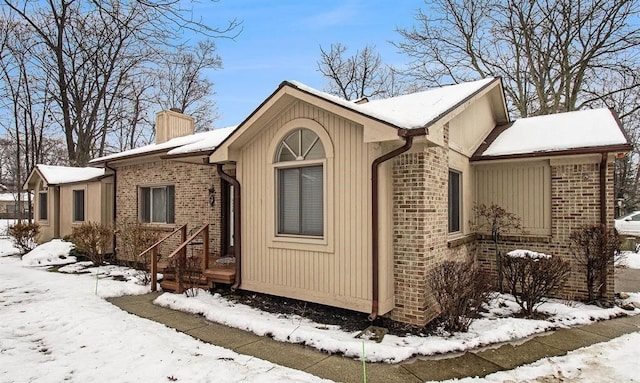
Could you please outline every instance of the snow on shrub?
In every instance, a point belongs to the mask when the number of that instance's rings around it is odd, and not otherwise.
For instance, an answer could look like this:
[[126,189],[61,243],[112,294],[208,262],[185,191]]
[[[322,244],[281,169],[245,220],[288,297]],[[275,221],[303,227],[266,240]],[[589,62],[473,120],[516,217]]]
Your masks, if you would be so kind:
[[522,310],[523,314],[527,317],[532,317],[537,308],[552,291],[562,286],[568,277],[570,270],[569,263],[558,257],[526,250],[517,250],[504,255],[502,261],[504,268],[504,276],[511,293]]
[[68,264],[77,262],[75,256],[70,256],[69,253],[74,247],[73,243],[64,241],[59,239],[55,239],[51,241],[38,246],[22,257],[22,264],[26,266],[44,266]]
[[551,255],[546,254],[528,250],[517,249],[512,251],[508,253],[508,257],[509,256],[513,258],[522,258],[539,259],[543,259],[541,258],[547,259],[551,258]]

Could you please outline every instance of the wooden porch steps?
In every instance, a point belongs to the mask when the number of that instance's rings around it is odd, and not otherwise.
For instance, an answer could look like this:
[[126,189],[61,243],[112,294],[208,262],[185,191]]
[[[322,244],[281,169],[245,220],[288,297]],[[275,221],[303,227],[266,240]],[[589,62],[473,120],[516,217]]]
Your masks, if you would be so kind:
[[233,284],[235,281],[235,267],[230,268],[224,267],[226,268],[210,268],[205,270],[203,274],[206,278],[212,282],[216,283]]
[[[235,281],[235,267],[223,266],[214,266],[205,270],[198,278],[197,283],[199,288],[208,289],[214,283],[233,284]],[[176,279],[175,270],[165,261],[158,261],[157,268],[159,272],[163,274],[163,278],[160,284],[163,290],[174,292],[181,293]]]

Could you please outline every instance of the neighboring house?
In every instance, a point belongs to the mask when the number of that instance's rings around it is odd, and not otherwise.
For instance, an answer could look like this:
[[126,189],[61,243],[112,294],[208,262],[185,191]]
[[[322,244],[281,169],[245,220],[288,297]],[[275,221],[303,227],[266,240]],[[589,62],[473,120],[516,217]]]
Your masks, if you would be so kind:
[[[568,234],[585,224],[613,224],[613,165],[615,157],[632,149],[615,116],[610,110],[585,111],[509,121],[501,79],[491,78],[382,100],[350,102],[295,82],[284,82],[250,115],[237,127],[194,134],[192,118],[168,110],[157,114],[155,144],[92,160],[91,165],[114,170],[116,222],[135,221],[167,233],[186,223],[190,230],[209,223],[209,249],[214,257],[230,255],[236,258],[233,282],[242,289],[305,300],[390,317],[395,320],[422,325],[436,317],[439,310],[430,290],[430,274],[442,261],[476,256],[486,270],[495,270],[491,240],[471,228],[475,203],[496,203],[521,217],[526,232],[506,235],[504,249],[526,248],[570,258]],[[581,298],[587,295],[581,271],[574,267],[568,285],[558,296]],[[161,253],[170,254],[180,243],[176,240],[166,243]],[[613,295],[612,282],[606,293]]]
[[20,193],[2,192],[0,195],[0,219],[16,219],[20,218],[29,219],[29,193]]
[[[115,217],[117,225],[124,225],[130,222],[141,222],[149,228],[168,234],[177,226],[187,224],[190,231],[205,224],[210,223],[210,249],[215,256],[226,255],[233,255],[232,237],[222,238],[220,228],[228,217],[222,206],[230,206],[222,201],[229,198],[229,186],[220,180],[216,167],[208,163],[208,158],[217,144],[223,140],[234,128],[217,129],[209,132],[194,133],[194,122],[192,117],[174,111],[166,110],[156,114],[156,143],[149,145],[94,159],[89,164],[114,169],[116,188],[116,208]],[[161,253],[168,256],[180,243],[177,236],[161,247]],[[122,260],[131,261],[120,254],[116,255]]]
[[26,190],[32,190],[34,194],[34,221],[40,225],[40,242],[45,242],[55,238],[61,238],[71,234],[73,226],[86,222],[95,222],[109,225],[113,224],[113,210],[114,192],[113,175],[104,169],[92,167],[75,167],[36,165],[27,179],[23,187]]

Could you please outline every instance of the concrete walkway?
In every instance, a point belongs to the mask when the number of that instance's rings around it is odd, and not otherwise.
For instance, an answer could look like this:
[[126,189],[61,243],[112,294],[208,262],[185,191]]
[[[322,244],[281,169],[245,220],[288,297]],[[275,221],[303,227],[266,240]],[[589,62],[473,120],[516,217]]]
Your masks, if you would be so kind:
[[640,269],[616,268],[615,271],[615,292],[636,292],[640,291]]
[[[476,376],[483,376],[498,371],[511,369],[546,357],[564,355],[569,351],[640,330],[640,315],[604,321],[589,325],[542,334],[522,342],[506,344],[497,347],[471,351],[442,358],[426,358],[398,364],[367,363],[367,383],[419,382]],[[257,357],[284,366],[304,371],[320,377],[347,383],[363,382],[361,361],[339,356],[326,354],[304,346],[279,342],[244,331],[210,322],[199,316],[157,306],[152,303],[159,294],[154,293],[140,296],[126,296],[109,299],[111,303],[132,314],[158,322],[206,342],[230,349],[240,353]]]

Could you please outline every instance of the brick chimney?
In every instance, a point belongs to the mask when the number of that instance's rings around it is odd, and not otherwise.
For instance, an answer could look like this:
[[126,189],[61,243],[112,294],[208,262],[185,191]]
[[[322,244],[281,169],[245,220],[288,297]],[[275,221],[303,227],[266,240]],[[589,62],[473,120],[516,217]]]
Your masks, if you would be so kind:
[[181,113],[173,110],[164,110],[156,113],[156,144],[163,143],[174,138],[194,134],[194,121],[193,117]]

